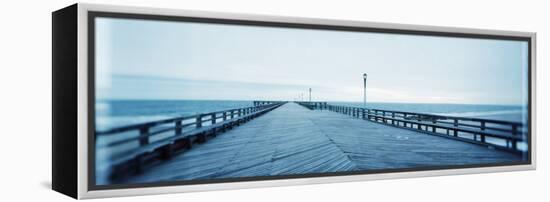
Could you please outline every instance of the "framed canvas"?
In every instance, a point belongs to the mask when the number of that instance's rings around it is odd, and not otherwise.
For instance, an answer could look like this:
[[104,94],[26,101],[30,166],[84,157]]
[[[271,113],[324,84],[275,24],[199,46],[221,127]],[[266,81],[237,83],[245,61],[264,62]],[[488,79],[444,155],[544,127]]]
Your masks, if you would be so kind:
[[336,182],[525,170],[535,169],[535,33],[305,18],[89,4],[76,4],[53,12],[53,189],[75,198],[90,198]]

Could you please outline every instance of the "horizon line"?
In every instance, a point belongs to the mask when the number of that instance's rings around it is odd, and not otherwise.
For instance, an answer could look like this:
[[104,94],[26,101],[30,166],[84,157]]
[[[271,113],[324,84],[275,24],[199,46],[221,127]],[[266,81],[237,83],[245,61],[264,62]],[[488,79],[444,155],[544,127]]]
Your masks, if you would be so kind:
[[[120,101],[251,101],[249,102],[256,101],[276,101],[299,102],[310,102],[306,100],[304,101],[292,100],[282,100],[276,99],[272,100],[266,99],[180,99],[176,98],[172,99],[160,99],[140,98],[136,99],[128,98],[112,98],[110,99],[96,99],[96,104],[97,102]],[[461,103],[429,102],[382,102],[377,101],[373,102],[367,102],[367,106],[369,103],[388,104],[438,104],[461,105],[482,105],[503,106],[517,106],[524,107],[529,106],[525,104],[519,104],[487,103]],[[312,100],[311,102],[334,102],[357,103],[364,103],[361,101],[348,101],[336,100],[320,101]]]

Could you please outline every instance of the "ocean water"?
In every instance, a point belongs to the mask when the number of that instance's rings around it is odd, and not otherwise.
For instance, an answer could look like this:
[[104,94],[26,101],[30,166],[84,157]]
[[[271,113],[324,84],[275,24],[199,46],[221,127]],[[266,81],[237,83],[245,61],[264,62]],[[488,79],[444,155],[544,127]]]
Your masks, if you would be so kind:
[[[105,130],[110,128],[176,117],[180,116],[184,116],[236,108],[248,107],[253,106],[253,101],[216,100],[113,100],[109,101],[100,101],[96,103],[96,130]],[[407,103],[368,103],[366,108],[434,114],[451,116],[472,117],[521,122],[526,121],[526,111],[520,106],[494,105],[447,104],[429,104]],[[350,106],[363,107],[363,104],[359,102],[329,102],[329,104]]]

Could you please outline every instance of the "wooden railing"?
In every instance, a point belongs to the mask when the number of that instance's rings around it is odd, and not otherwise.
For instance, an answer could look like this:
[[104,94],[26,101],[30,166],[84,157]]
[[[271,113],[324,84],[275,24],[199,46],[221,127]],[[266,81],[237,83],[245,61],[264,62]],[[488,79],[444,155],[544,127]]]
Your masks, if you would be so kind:
[[111,168],[108,176],[109,180],[113,180],[129,174],[133,174],[141,172],[144,167],[153,162],[159,160],[163,160],[171,158],[174,153],[191,149],[193,144],[205,142],[219,134],[231,129],[236,126],[268,112],[286,103],[287,102],[273,102],[252,107],[238,108],[189,116],[179,117],[120,127],[102,131],[96,131],[96,148],[119,152],[109,157]]
[[311,110],[316,109],[327,109],[327,102],[300,102],[296,101],[295,103],[296,103]]
[[521,123],[517,122],[465,117],[445,116],[430,114],[385,110],[333,105],[327,105],[326,109],[332,111],[375,122],[408,129],[439,136],[482,145],[515,153],[524,154],[528,148],[520,148],[517,144],[522,143],[527,144],[527,127]]

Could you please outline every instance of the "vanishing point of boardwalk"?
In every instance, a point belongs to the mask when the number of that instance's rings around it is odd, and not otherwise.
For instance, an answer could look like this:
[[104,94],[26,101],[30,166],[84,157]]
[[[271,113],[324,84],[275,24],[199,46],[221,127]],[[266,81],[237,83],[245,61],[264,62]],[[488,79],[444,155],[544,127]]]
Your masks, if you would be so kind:
[[492,149],[483,146],[422,133],[355,118],[326,110],[310,110],[295,103],[289,102],[242,125],[223,133],[202,144],[193,145],[193,148],[150,167],[144,170],[138,175],[129,176],[120,180],[121,183],[152,182],[175,180],[204,179],[255,176],[265,176],[362,170],[438,165],[456,165],[521,161],[521,156],[509,152]]

